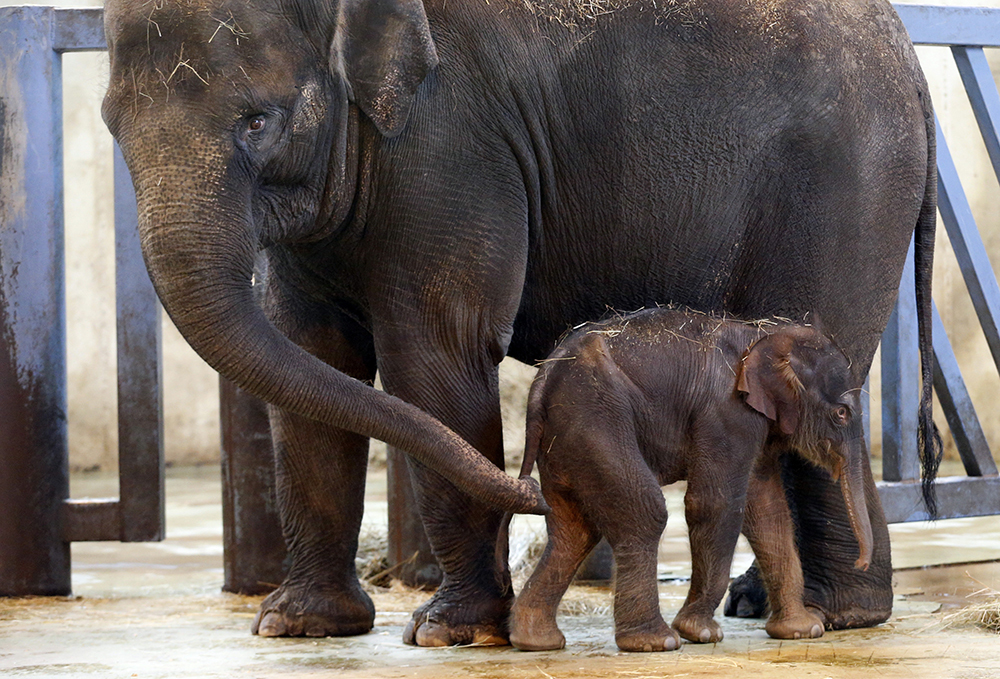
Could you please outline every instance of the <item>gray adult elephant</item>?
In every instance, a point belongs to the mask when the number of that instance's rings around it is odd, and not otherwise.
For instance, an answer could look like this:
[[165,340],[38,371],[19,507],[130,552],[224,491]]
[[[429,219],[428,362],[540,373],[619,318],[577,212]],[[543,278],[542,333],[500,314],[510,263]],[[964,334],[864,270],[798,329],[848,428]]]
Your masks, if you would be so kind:
[[[368,437],[378,437],[411,453],[420,511],[445,580],[433,598],[417,611],[403,636],[422,645],[504,641],[510,601],[508,572],[495,572],[494,541],[502,507],[542,512],[535,489],[488,470],[473,448],[498,465],[502,457],[496,366],[505,354],[528,362],[546,356],[566,328],[616,310],[668,302],[746,317],[819,315],[853,363],[853,383],[862,385],[895,296],[910,235],[917,229],[918,286],[927,312],[935,207],[933,124],[927,89],[906,33],[889,4],[881,0],[163,0],[106,0],[106,28],[112,69],[103,117],[123,149],[136,188],[143,253],[164,306],[192,346],[225,377],[272,404],[279,504],[292,563],[286,581],[264,603],[253,629],[263,635],[348,635],[370,630],[375,610],[356,580],[353,563],[361,517]],[[789,479],[793,505],[810,538],[800,543],[808,602],[831,627],[874,624],[888,617],[891,605],[889,542],[872,481],[866,478],[874,543],[869,571],[853,569],[857,548],[838,487],[818,471],[800,469]],[[253,261],[261,250],[269,260],[267,298],[261,310],[251,296]],[[369,388],[377,369],[391,398]]]

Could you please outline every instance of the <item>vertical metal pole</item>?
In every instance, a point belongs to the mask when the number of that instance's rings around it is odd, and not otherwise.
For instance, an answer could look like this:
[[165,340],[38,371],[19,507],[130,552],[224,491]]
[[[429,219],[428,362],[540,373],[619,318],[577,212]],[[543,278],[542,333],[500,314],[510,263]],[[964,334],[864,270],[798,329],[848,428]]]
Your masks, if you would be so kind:
[[418,511],[416,497],[411,483],[406,453],[389,446],[387,456],[388,552],[388,561],[394,577],[413,587],[434,587],[441,583],[442,573],[432,552]]
[[61,59],[52,46],[52,9],[40,7],[0,8],[0,266],[0,508],[0,595],[65,595],[71,591],[69,544],[63,541],[60,515],[63,501],[68,495],[68,447],[67,426],[63,220]]
[[137,208],[131,179],[120,150],[115,143],[114,165],[116,252],[117,339],[119,459],[121,541],[162,540],[165,536],[165,518],[161,348],[160,306],[143,262],[137,229]]
[[220,378],[222,446],[224,573],[224,591],[246,594],[258,594],[271,591],[283,581],[287,572],[286,551],[275,496],[275,472],[270,431],[266,405],[227,380]]
[[901,279],[898,299],[882,339],[883,481],[911,480],[920,478],[917,438],[920,383],[920,363],[918,345],[914,280],[913,244],[912,239]]

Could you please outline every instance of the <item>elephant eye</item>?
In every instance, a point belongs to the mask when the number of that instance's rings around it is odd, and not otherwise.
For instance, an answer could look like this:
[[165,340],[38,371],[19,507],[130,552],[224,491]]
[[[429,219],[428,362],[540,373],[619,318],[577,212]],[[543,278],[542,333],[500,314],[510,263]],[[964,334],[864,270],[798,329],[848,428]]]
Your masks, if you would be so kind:
[[847,425],[850,421],[851,417],[850,410],[845,406],[841,405],[834,408],[831,414],[834,423],[841,426]]
[[259,132],[264,129],[266,125],[266,119],[262,116],[258,115],[251,118],[248,123],[248,130],[251,132]]

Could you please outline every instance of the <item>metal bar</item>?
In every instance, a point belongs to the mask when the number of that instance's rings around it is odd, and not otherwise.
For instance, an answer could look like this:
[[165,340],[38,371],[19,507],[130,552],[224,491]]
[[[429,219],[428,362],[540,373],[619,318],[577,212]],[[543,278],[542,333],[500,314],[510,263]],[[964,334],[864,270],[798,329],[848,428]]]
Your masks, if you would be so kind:
[[122,519],[119,501],[115,499],[109,500],[67,500],[63,505],[63,540],[67,542],[88,541],[119,541],[122,530]]
[[[935,485],[939,519],[957,518],[1000,514],[1000,478],[995,476],[970,478],[961,476],[939,478]],[[897,523],[930,520],[921,493],[921,484],[917,481],[892,483],[881,482],[877,484],[887,523]]]
[[275,469],[266,404],[240,389],[229,381],[220,378],[220,400],[222,444],[224,591],[245,594],[261,594],[273,590],[283,581],[288,568],[286,548],[282,533],[275,495]]
[[394,577],[411,586],[418,587],[435,587],[441,582],[442,572],[433,554],[420,517],[415,493],[412,487],[406,453],[389,446],[387,454],[388,553],[388,562]]
[[1000,331],[997,326],[1000,315],[1000,290],[958,175],[939,122],[937,123],[938,206],[956,258],[995,364],[1000,370]]
[[975,409],[960,372],[959,367],[935,304],[933,310],[934,386],[968,476],[997,475],[997,467],[980,425]]
[[995,173],[1000,181],[1000,123],[1000,96],[989,65],[982,47],[956,46],[951,49],[975,115],[989,156],[993,165]]
[[914,246],[911,240],[902,275],[899,294],[882,339],[882,365],[883,478],[887,481],[917,480],[920,476],[917,447],[920,371],[916,320],[917,314],[914,287]]
[[123,519],[120,540],[125,541],[163,540],[165,534],[164,475],[160,306],[142,258],[137,228],[137,208],[131,179],[117,143],[114,156],[117,330],[118,407],[120,499]]
[[55,9],[53,14],[54,22],[53,29],[52,48],[58,52],[95,51],[107,49],[103,28],[103,9],[96,7],[94,8]]
[[51,45],[52,9],[42,7],[9,7],[0,10],[0,239],[0,487],[0,595],[65,595],[71,591],[69,545],[62,539],[61,506],[69,491],[66,379],[63,216],[61,60]]
[[1000,46],[1000,10],[988,8],[972,7],[956,7],[894,3],[894,8],[905,26],[913,43],[918,44],[945,45],[980,45],[990,47]]

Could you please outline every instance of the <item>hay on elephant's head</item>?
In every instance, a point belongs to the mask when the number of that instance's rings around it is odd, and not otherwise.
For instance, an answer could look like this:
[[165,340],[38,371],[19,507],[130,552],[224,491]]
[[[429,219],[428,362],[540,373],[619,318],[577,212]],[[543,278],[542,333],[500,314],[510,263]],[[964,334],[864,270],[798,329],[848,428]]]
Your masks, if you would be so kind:
[[960,609],[945,616],[943,622],[946,627],[967,627],[971,626],[984,628],[996,633],[1000,633],[1000,591],[986,587],[968,596],[972,599],[983,599],[982,601]]

